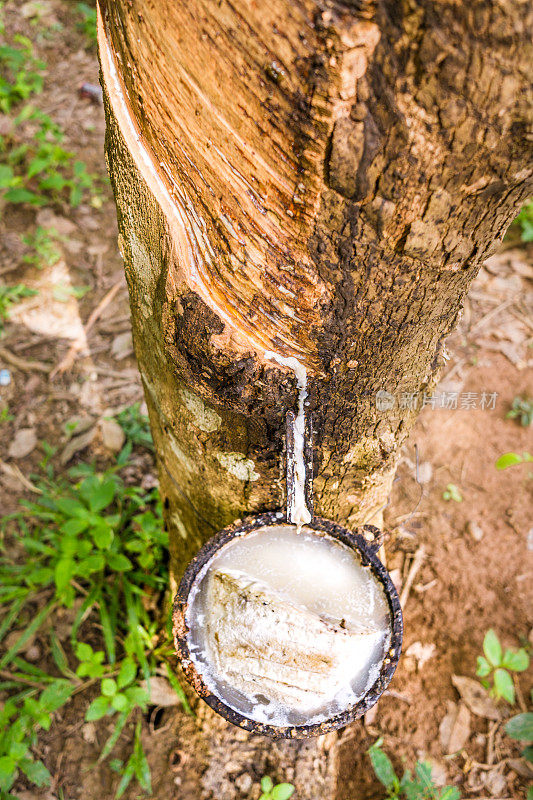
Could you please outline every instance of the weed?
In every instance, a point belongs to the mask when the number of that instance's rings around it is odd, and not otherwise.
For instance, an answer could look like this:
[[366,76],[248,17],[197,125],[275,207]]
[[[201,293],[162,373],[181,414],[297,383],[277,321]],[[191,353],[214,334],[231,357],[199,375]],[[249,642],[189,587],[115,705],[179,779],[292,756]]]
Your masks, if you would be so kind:
[[24,262],[36,267],[51,266],[58,262],[61,256],[61,252],[56,245],[56,242],[62,238],[54,228],[48,229],[38,226],[34,233],[30,233],[22,237],[22,241],[29,250],[23,257]]
[[[37,740],[37,732],[40,728],[46,730],[50,728],[53,713],[68,701],[75,688],[71,683],[62,679],[54,679],[39,693],[37,688],[25,688],[6,701],[0,712],[0,796],[9,798],[13,795],[5,795],[11,788],[21,771],[29,781],[40,787],[50,783],[50,774],[42,761],[35,759],[31,751]],[[0,689],[10,688],[8,680],[0,683]],[[38,678],[42,676],[33,675],[36,684]]]
[[[507,734],[512,738],[521,742],[527,743],[521,754],[526,761],[533,763],[533,712],[525,712],[513,717],[506,723],[505,728]],[[530,784],[527,794],[527,800],[533,800],[533,784]],[[530,696],[533,701],[533,689]]]
[[[83,194],[88,189],[93,195],[93,205],[101,205],[100,193],[94,176],[88,173],[84,162],[75,160],[73,154],[63,148],[64,133],[52,119],[29,103],[25,103],[17,115],[12,120],[12,131],[7,137],[0,136],[0,189],[6,202],[16,204],[25,203],[36,206],[60,199],[67,193],[71,207],[80,205]],[[24,37],[14,35],[12,45],[4,41],[0,45],[0,72],[4,77],[0,77],[0,111],[7,113],[32,95],[41,91],[43,83],[42,74],[45,64],[34,57],[32,42]],[[0,24],[0,36],[5,37],[4,28]]]
[[[167,536],[162,526],[161,509],[156,493],[125,486],[115,468],[100,475],[86,464],[69,470],[69,480],[55,479],[52,468],[45,457],[46,478],[33,478],[41,494],[37,501],[21,501],[24,509],[3,519],[3,541],[0,553],[0,642],[15,625],[21,634],[0,658],[1,675],[6,678],[0,689],[12,691],[2,713],[9,714],[9,729],[19,736],[14,749],[11,733],[0,735],[0,788],[8,792],[19,770],[33,781],[26,761],[35,742],[35,731],[51,722],[41,714],[37,725],[26,717],[40,709],[26,699],[38,696],[35,687],[57,685],[58,704],[46,713],[51,714],[69,700],[71,694],[99,684],[99,692],[87,709],[86,720],[96,720],[104,716],[116,717],[113,732],[105,743],[99,761],[108,758],[126,725],[135,721],[133,752],[119,771],[122,776],[116,793],[119,797],[134,776],[145,790],[150,792],[150,776],[140,737],[140,717],[149,702],[150,678],[162,667],[187,711],[187,700],[171,669],[172,648],[167,624],[152,609],[159,606],[167,588]],[[76,608],[70,633],[70,646],[78,664],[74,671],[69,665],[69,659],[53,631],[50,635],[52,657],[60,676],[48,675],[19,657],[29,640],[53,615],[58,606]],[[79,639],[81,628],[90,615],[96,616],[103,632],[101,648]],[[49,779],[48,773],[38,766],[33,774],[46,783]]]
[[527,452],[520,454],[513,452],[508,452],[500,456],[495,463],[496,469],[501,470],[517,464],[533,462],[533,456]]
[[29,288],[23,284],[19,284],[12,286],[0,286],[0,335],[3,333],[5,321],[9,318],[9,309],[20,300],[24,298],[36,295],[37,291]]
[[533,743],[533,712],[525,712],[513,717],[506,723],[505,730],[510,737],[516,740],[529,743],[522,754],[529,762],[533,763],[533,748],[530,743]]
[[431,773],[431,765],[427,762],[417,761],[414,768],[414,777],[410,770],[405,770],[403,777],[399,779],[388,756],[380,749],[384,739],[380,738],[372,745],[368,751],[375,774],[378,779],[385,787],[387,791],[387,799],[396,800],[403,798],[407,800],[458,800],[460,796],[459,790],[451,785],[439,788],[434,785]]
[[[485,635],[483,645],[484,656],[478,656],[476,674],[480,677],[485,688],[490,688],[491,695],[497,699],[504,699],[512,705],[515,701],[515,690],[513,680],[510,672],[521,672],[527,669],[529,665],[529,656],[524,647],[517,650],[508,649],[504,651],[497,635],[493,629],[489,629]],[[489,678],[493,680],[492,687]]]
[[510,411],[506,414],[506,418],[519,419],[522,426],[527,427],[533,422],[533,399],[525,397],[516,396],[513,401]]
[[96,21],[97,17],[95,7],[91,6],[84,2],[78,2],[76,5],[76,10],[81,17],[81,20],[76,24],[86,37],[89,47],[95,47],[97,42]]
[[[27,104],[14,120],[15,132],[11,145],[4,153],[4,162],[0,164],[0,187],[5,201],[14,204],[26,203],[39,207],[50,201],[59,200],[67,192],[71,207],[77,207],[80,203],[85,190],[96,190],[95,177],[87,172],[84,162],[75,160],[73,154],[63,148],[64,133],[58,125],[47,115]],[[28,129],[28,136],[21,136]]]
[[296,788],[291,783],[280,783],[275,785],[269,776],[264,776],[261,780],[260,784],[262,792],[259,800],[289,800],[292,796]]
[[462,502],[463,498],[461,493],[459,489],[455,484],[449,483],[444,491],[442,496],[444,500],[448,501],[452,500],[456,502]]
[[533,241],[533,200],[529,200],[522,208],[515,221],[520,226],[521,234],[521,238],[523,242],[529,242]]
[[4,406],[0,411],[0,424],[9,422],[14,420],[14,416],[9,413],[9,409],[8,406]]
[[150,430],[148,417],[140,412],[140,402],[138,402],[124,409],[116,416],[116,420],[123,430],[127,440],[133,445],[137,445],[153,451],[153,442]]
[[[33,94],[40,92],[43,86],[43,78],[42,73],[45,67],[44,62],[35,58],[33,54],[33,45],[27,37],[17,35],[13,37],[13,43],[9,44],[5,42],[0,42],[0,111],[7,114],[14,105],[29,98]],[[0,36],[5,36],[4,25],[0,22]]]

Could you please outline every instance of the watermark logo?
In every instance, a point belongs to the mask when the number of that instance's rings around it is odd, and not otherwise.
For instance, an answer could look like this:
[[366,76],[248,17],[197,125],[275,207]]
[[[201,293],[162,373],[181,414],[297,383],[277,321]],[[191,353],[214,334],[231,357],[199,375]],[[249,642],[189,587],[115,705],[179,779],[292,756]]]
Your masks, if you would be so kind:
[[466,392],[445,391],[432,393],[420,392],[402,392],[398,395],[394,395],[383,389],[376,392],[375,401],[376,408],[380,411],[389,411],[397,405],[399,409],[418,410],[425,408],[454,410],[458,409],[467,410],[474,409],[483,410],[495,410],[498,393],[484,390],[480,392],[464,391]]
[[396,404],[396,397],[385,390],[379,390],[376,394],[376,406],[379,411],[386,411],[392,409]]

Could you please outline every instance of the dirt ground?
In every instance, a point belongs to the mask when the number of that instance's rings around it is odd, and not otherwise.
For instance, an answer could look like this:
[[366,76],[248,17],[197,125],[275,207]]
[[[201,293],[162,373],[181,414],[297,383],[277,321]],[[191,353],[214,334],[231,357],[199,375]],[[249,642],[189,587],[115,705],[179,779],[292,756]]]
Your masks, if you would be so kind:
[[[531,282],[533,278],[533,248],[508,244],[484,265],[469,295],[459,327],[448,342],[449,361],[433,398],[423,410],[404,454],[386,516],[388,565],[404,598],[405,652],[389,690],[364,721],[357,722],[334,737],[341,772],[338,800],[366,800],[384,795],[372,775],[365,749],[380,735],[398,770],[424,756],[432,759],[436,781],[458,784],[464,798],[524,798],[528,782],[527,767],[518,757],[520,748],[504,736],[502,720],[490,720],[471,712],[452,682],[452,675],[474,677],[485,631],[494,627],[505,645],[518,646],[530,640],[533,621],[532,588],[531,469],[525,463],[498,472],[494,462],[503,452],[531,450],[531,431],[505,416],[515,396],[533,394],[532,366]],[[114,203],[106,182],[101,209],[84,202],[78,209],[58,205],[35,212],[11,206],[4,208],[0,225],[0,281],[8,285],[23,282],[39,289],[39,295],[19,304],[0,342],[0,369],[9,369],[12,382],[0,388],[0,408],[7,406],[14,419],[0,424],[0,480],[3,514],[14,510],[19,497],[28,493],[27,477],[38,470],[45,441],[58,449],[52,460],[58,469],[95,459],[104,465],[112,456],[102,442],[100,419],[142,399],[142,389],[132,350],[126,286],[118,248]],[[66,132],[66,147],[87,163],[88,169],[105,179],[103,107],[78,93],[82,82],[99,83],[96,55],[76,27],[72,2],[41,2],[49,16],[64,27],[49,38],[36,37],[37,27],[17,13],[17,3],[5,4],[12,28],[35,38],[38,52],[48,64],[44,89],[37,102]],[[83,719],[87,698],[78,697],[58,715],[50,732],[40,737],[41,754],[54,777],[52,788],[41,790],[21,786],[20,798],[96,799],[111,797],[117,778],[106,765],[95,765],[109,722],[87,725]],[[152,711],[145,723],[143,740],[152,770],[154,797],[184,800],[205,795],[184,789],[187,772],[186,733],[191,722],[178,710]],[[20,236],[38,224],[62,232],[62,260],[52,268],[40,270],[23,265]],[[71,418],[83,418],[94,435],[85,448],[69,455],[65,425]],[[26,457],[9,456],[9,447],[22,428],[35,432],[36,445]],[[131,481],[150,480],[155,468],[147,455],[135,453],[129,468]],[[517,683],[519,708],[526,709],[532,675],[521,674]],[[234,780],[243,799],[259,793],[242,774]],[[110,292],[112,298],[86,336],[84,325]],[[442,392],[458,393],[458,408],[439,408]],[[463,501],[443,500],[443,491],[450,482],[459,488]],[[56,291],[66,287],[90,287],[81,299]],[[69,367],[53,374],[74,344],[77,349]],[[251,758],[249,773],[255,785],[264,768]],[[450,731],[460,745],[451,757]],[[125,797],[142,796],[138,788]]]

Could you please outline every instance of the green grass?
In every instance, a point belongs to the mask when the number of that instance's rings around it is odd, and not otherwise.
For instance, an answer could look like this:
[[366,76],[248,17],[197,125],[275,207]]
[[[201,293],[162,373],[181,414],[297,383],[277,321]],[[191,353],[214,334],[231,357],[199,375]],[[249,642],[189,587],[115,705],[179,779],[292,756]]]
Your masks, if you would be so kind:
[[18,284],[13,286],[0,286],[0,337],[4,331],[4,325],[9,316],[9,312],[13,305],[22,299],[28,297],[33,296],[37,294],[36,290],[31,289],[23,284]]
[[390,759],[382,749],[383,739],[379,738],[368,751],[373,769],[376,776],[386,789],[386,797],[392,800],[459,800],[460,796],[459,790],[452,786],[436,787],[431,774],[431,766],[428,762],[417,761],[414,767],[414,774],[409,770],[405,770],[402,779],[398,777]]
[[96,19],[97,19],[95,6],[84,2],[78,2],[76,5],[76,10],[79,16],[77,26],[82,32],[86,38],[88,47],[91,48],[95,48],[97,40],[96,23]]
[[515,221],[516,224],[520,227],[521,239],[524,242],[529,242],[533,241],[533,200],[529,200],[522,208]]
[[10,131],[0,137],[0,193],[6,203],[39,206],[67,200],[72,207],[78,206],[86,192],[92,193],[95,206],[101,204],[100,188],[96,177],[88,172],[83,161],[75,159],[74,155],[63,147],[64,133],[51,117],[30,102],[43,89],[43,74],[46,64],[35,57],[32,43],[28,38],[18,35],[9,38],[0,21],[0,111],[9,116],[11,123]]
[[[114,729],[102,748],[99,761],[109,758],[121,733],[129,726],[133,740],[131,755],[118,771],[117,798],[133,778],[149,793],[150,776],[140,737],[141,720],[149,702],[149,679],[163,669],[186,709],[190,711],[184,694],[172,671],[173,655],[168,614],[147,609],[167,608],[168,574],[168,539],[162,523],[161,506],[157,494],[123,484],[119,467],[100,473],[87,464],[71,469],[67,478],[56,478],[49,463],[44,463],[45,476],[32,478],[41,493],[38,500],[22,500],[21,510],[3,519],[0,555],[0,644],[13,629],[20,634],[0,656],[0,690],[9,694],[2,710],[4,725],[0,724],[0,799],[8,798],[18,775],[23,774],[37,785],[47,785],[50,779],[45,766],[31,755],[40,729],[49,729],[53,713],[68,702],[74,693],[99,690],[87,706],[86,720],[94,721],[106,716],[114,720]],[[50,628],[50,652],[55,668],[47,672],[26,662],[20,655],[32,637],[46,626]],[[76,608],[67,644],[61,643],[54,633],[53,617],[59,608]]]

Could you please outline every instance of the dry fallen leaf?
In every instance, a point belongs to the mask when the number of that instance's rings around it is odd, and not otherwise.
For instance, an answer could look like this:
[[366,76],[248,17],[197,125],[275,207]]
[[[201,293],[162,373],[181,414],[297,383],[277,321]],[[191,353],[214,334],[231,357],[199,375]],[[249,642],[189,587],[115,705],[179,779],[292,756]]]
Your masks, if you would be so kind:
[[23,458],[31,453],[37,444],[37,439],[35,431],[33,428],[24,428],[17,431],[9,447],[8,454],[11,458]]
[[77,451],[78,452],[84,449],[93,441],[96,431],[96,427],[92,427],[91,429],[80,435],[70,439],[60,455],[60,460],[63,465],[67,464]]
[[100,421],[100,425],[102,440],[104,447],[112,452],[119,452],[122,448],[126,438],[123,430],[119,424],[113,419],[104,418]]
[[464,747],[470,736],[470,712],[465,704],[461,702],[460,704],[450,703],[448,713],[441,722],[439,729],[440,739],[443,750],[446,754],[450,755],[459,751]]
[[485,718],[495,720],[499,720],[501,715],[494,701],[489,695],[487,691],[474,679],[464,676],[452,675],[452,682],[459,693],[463,701],[473,714]]
[[157,676],[150,677],[149,686],[145,680],[141,682],[141,687],[149,692],[151,705],[163,707],[168,707],[178,705],[182,702],[166,678]]

